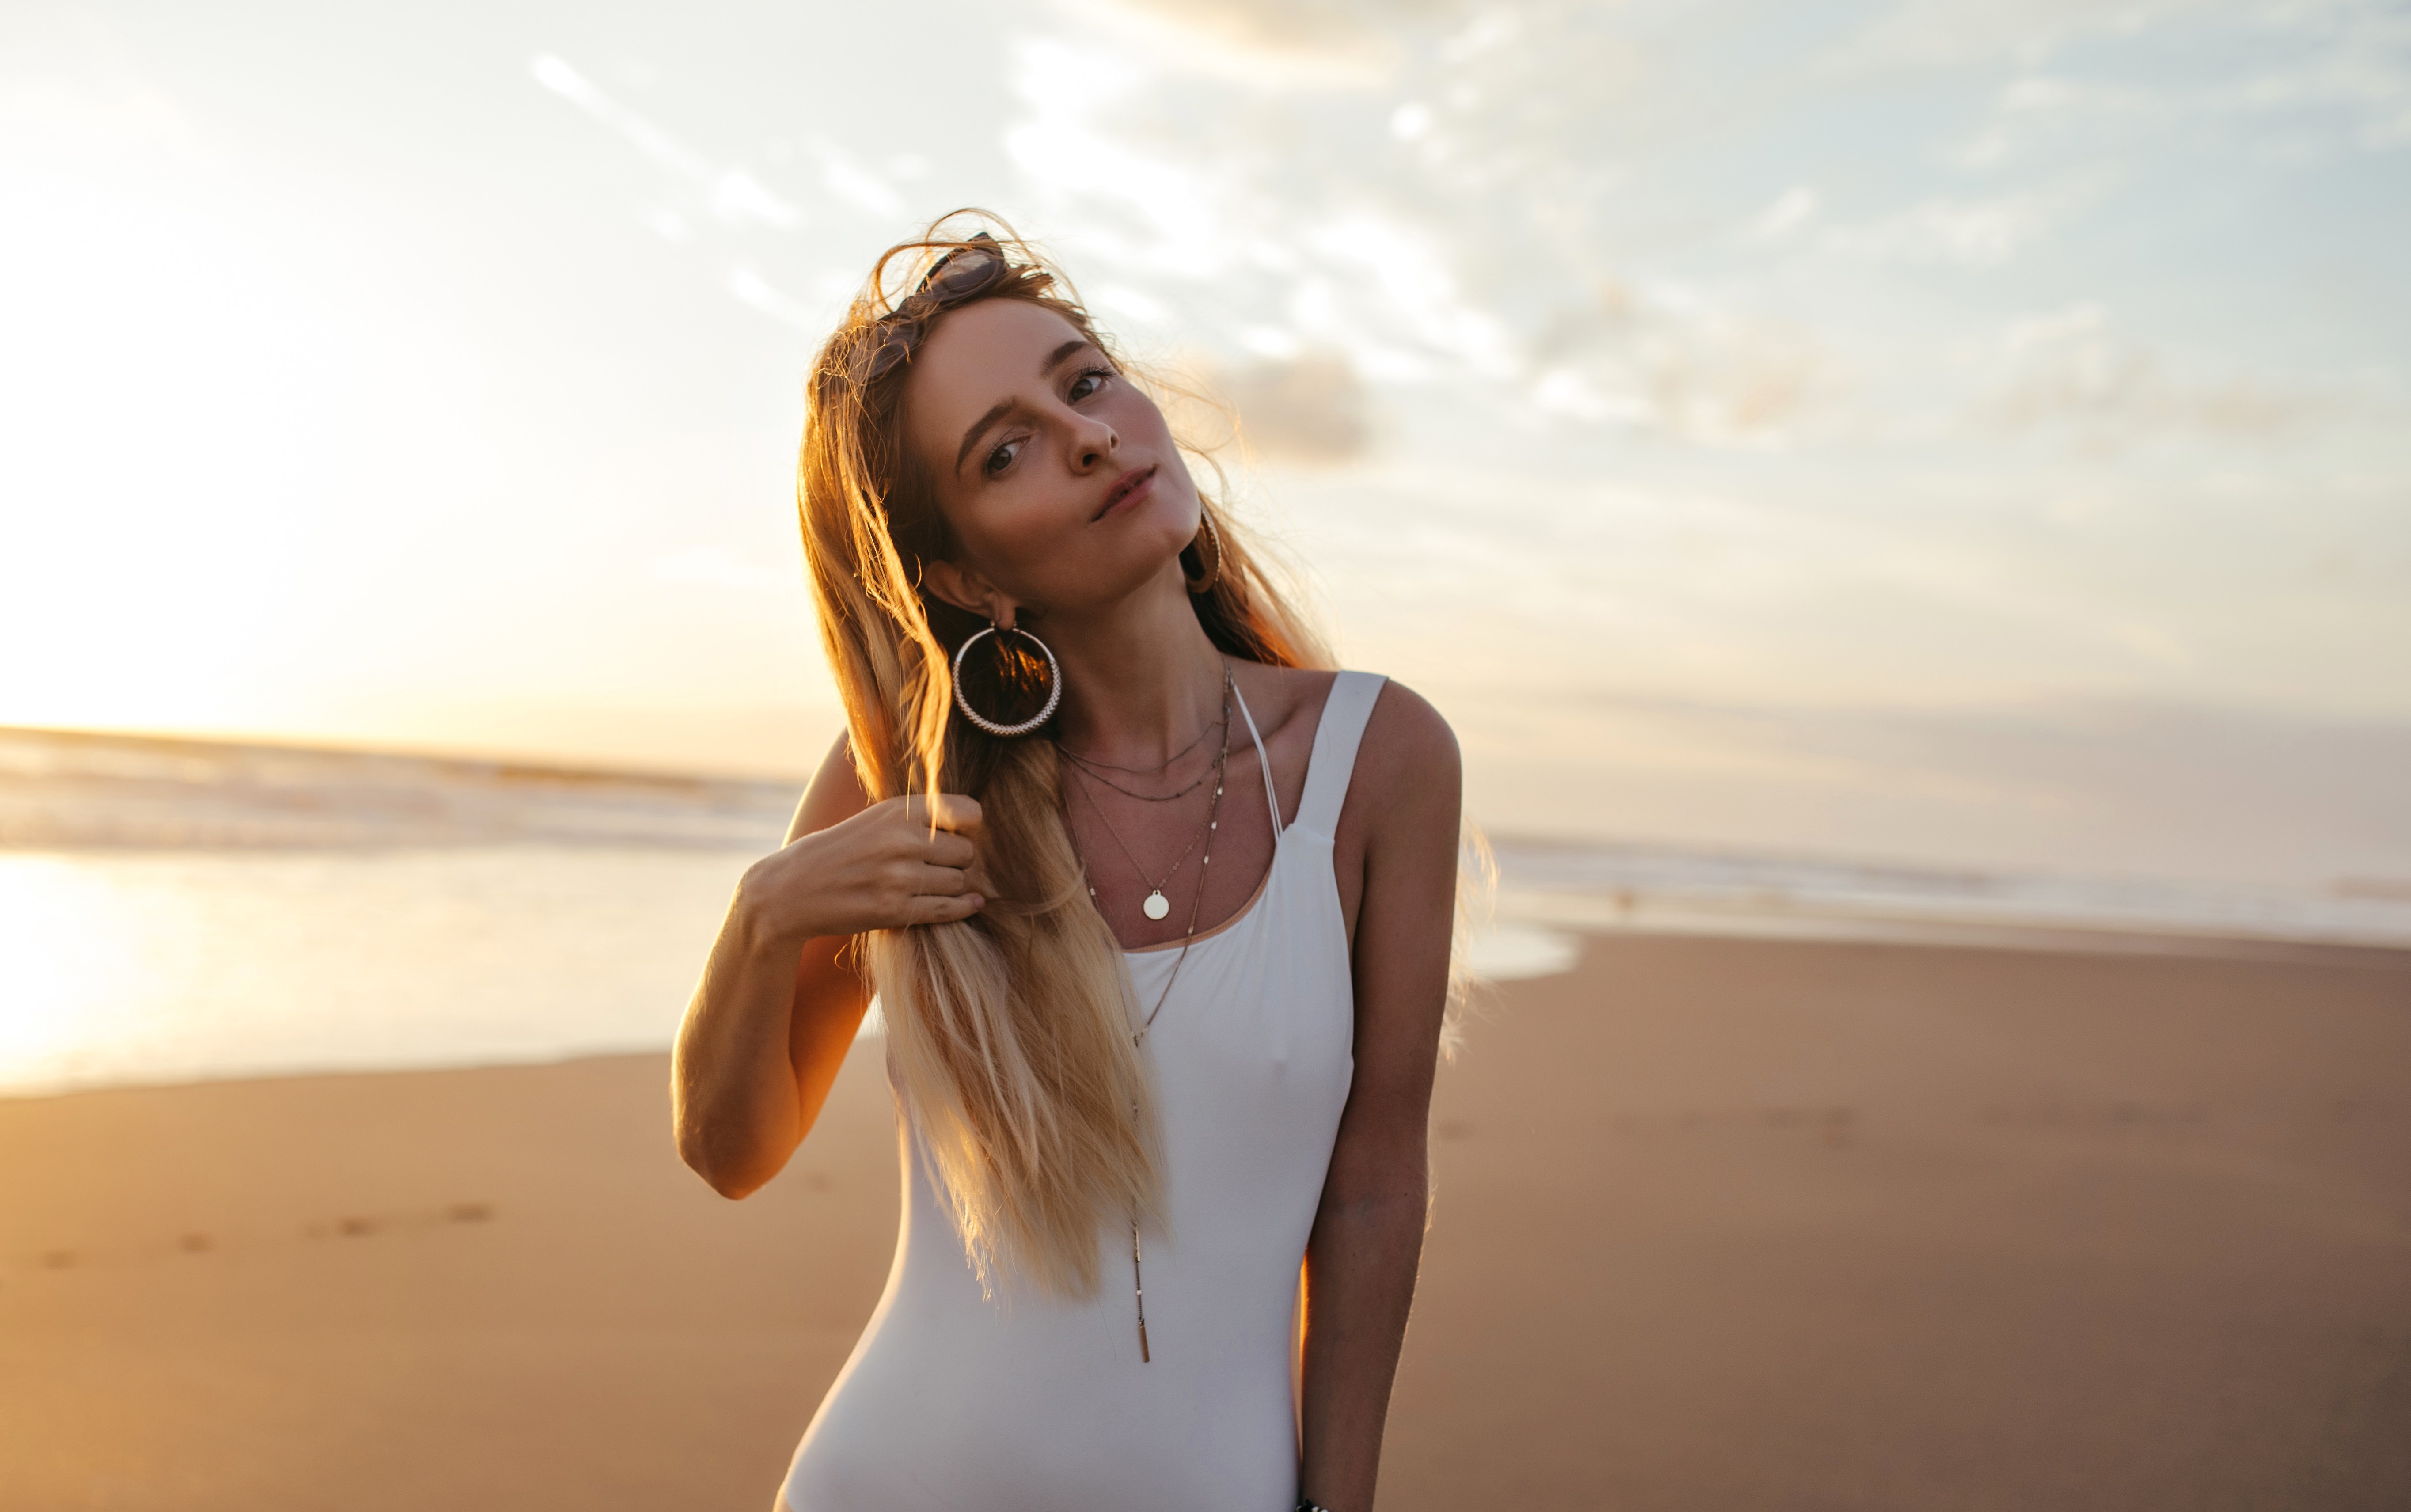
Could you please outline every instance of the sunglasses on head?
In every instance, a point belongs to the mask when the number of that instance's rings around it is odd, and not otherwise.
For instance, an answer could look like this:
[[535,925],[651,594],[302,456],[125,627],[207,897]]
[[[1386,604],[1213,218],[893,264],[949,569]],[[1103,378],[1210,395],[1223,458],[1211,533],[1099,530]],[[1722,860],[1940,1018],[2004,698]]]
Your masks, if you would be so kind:
[[994,238],[983,230],[938,258],[926,272],[913,293],[875,324],[882,339],[863,349],[855,364],[855,381],[865,385],[875,381],[907,360],[933,316],[988,289],[1010,266]]

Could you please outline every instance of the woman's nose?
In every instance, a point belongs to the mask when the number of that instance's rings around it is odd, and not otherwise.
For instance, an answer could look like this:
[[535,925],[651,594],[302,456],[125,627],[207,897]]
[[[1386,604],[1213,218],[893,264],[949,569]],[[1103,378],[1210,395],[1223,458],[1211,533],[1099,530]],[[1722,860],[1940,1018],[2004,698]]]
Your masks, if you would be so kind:
[[1100,467],[1108,461],[1118,445],[1118,436],[1112,427],[1092,416],[1078,416],[1070,435],[1074,462],[1076,469],[1084,472]]

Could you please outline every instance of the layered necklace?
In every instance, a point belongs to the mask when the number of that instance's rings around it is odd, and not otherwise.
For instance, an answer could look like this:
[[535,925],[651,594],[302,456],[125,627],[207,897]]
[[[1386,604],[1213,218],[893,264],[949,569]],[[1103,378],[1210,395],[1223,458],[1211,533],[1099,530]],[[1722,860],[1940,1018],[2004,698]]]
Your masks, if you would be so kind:
[[[1166,771],[1203,744],[1209,726],[1179,752],[1150,768],[1113,766],[1059,745],[1058,750],[1082,776],[1141,801],[1170,802],[1188,796],[1212,778],[1213,793],[1204,819],[1168,869],[1152,878],[1114,825],[1094,793],[1082,785],[1079,790],[1148,890],[1140,909],[1149,920],[1162,921],[1172,910],[1164,889],[1202,841],[1205,847],[1179,951],[1157,1001],[1132,1034],[1134,1048],[1142,1045],[1173,990],[1194,936],[1216,831],[1230,749],[1230,722],[1234,685],[1227,660],[1223,666],[1220,748],[1211,766],[1199,777],[1169,794],[1157,795],[1137,791],[1103,774],[1110,771],[1141,778]],[[1142,1363],[1151,1362],[1145,1313],[1140,1231],[1134,1216],[1131,1225],[1134,1306]],[[1088,892],[1093,901],[1098,891],[1091,880]]]
[[[1164,889],[1203,840],[1206,843],[1198,888],[1192,902],[1191,926],[1193,931],[1196,902],[1202,899],[1204,868],[1210,863],[1211,838],[1218,826],[1223,774],[1229,752],[1229,675],[1226,668],[1224,700],[1220,722],[1222,744],[1213,765],[1193,781],[1173,793],[1160,796],[1137,792],[1105,776],[1088,759],[1069,751],[1064,752],[1083,776],[1130,797],[1151,802],[1172,802],[1193,793],[1210,775],[1216,787],[1206,815],[1172,863],[1160,876],[1152,879],[1095,797],[1084,785],[1080,791],[1147,888],[1140,909],[1150,921],[1160,921],[1168,917],[1172,907]],[[1166,770],[1203,742],[1204,731],[1188,748],[1151,771]],[[1141,769],[1106,768],[1113,771],[1137,771]],[[1089,890],[1092,899],[1097,893],[1092,884]]]

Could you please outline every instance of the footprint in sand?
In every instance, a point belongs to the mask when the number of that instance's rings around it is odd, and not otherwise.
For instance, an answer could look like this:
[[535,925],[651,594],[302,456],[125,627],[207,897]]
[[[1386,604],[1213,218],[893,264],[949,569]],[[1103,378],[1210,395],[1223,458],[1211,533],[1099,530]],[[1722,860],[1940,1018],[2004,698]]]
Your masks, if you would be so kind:
[[[402,1229],[488,1223],[497,1216],[497,1207],[486,1201],[460,1200],[440,1208],[402,1214],[372,1215],[354,1214],[309,1225],[300,1232],[303,1239],[361,1238]],[[31,1260],[35,1270],[67,1270],[96,1263],[103,1266],[217,1254],[222,1245],[218,1238],[207,1231],[187,1230],[166,1239],[125,1248],[109,1247],[95,1255],[67,1246],[40,1252]],[[248,1250],[256,1245],[238,1239],[236,1248]],[[10,1269],[8,1261],[0,1259],[0,1270]]]
[[442,1208],[398,1214],[372,1215],[355,1214],[314,1224],[304,1229],[305,1236],[311,1239],[368,1237],[383,1233],[459,1224],[478,1224],[492,1221],[498,1210],[488,1202],[464,1200],[453,1202]]

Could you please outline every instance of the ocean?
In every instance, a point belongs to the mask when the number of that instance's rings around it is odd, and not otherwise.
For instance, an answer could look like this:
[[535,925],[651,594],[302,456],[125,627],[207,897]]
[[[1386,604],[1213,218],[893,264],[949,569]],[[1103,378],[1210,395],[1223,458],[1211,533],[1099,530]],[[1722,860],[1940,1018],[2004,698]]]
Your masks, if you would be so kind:
[[[535,1060],[667,1047],[732,888],[748,863],[779,843],[798,788],[795,781],[750,781],[281,746],[0,729],[0,1094],[35,1094],[98,1085]],[[2155,879],[2009,874],[1819,858],[1712,853],[1635,844],[1542,844],[1498,838],[1496,902],[1470,951],[1476,973],[1497,980],[1566,970],[1589,930],[1907,939],[2082,948],[2245,951],[2318,945],[2411,948],[2411,888],[2376,882],[2298,893]]]

